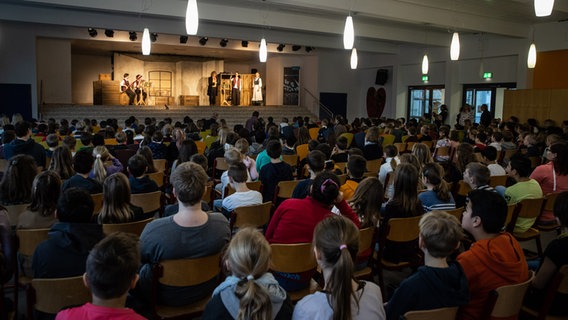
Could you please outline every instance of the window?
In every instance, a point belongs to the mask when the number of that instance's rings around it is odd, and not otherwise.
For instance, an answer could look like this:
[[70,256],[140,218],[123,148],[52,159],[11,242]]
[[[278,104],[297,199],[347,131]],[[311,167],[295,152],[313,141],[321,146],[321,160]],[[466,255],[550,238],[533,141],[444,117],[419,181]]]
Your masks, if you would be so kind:
[[149,71],[149,82],[150,86],[149,93],[150,96],[161,96],[170,97],[172,93],[172,72],[166,71]]
[[495,110],[496,104],[502,104],[502,101],[496,101],[496,92],[497,88],[516,88],[516,83],[502,83],[500,84],[467,84],[463,86],[464,93],[462,105],[467,104],[471,105],[475,116],[474,122],[479,124],[481,115],[481,105],[486,104],[493,117],[495,117]]
[[445,91],[444,86],[417,86],[415,87],[409,87],[409,92],[408,119],[414,118],[419,119],[426,115],[430,119],[433,111],[438,113],[438,107],[444,103],[444,97]]

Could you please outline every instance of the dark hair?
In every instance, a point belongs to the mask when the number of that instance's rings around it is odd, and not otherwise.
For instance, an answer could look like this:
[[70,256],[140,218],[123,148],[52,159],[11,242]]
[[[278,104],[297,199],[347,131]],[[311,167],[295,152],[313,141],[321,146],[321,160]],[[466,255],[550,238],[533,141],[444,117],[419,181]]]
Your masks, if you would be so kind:
[[195,154],[191,156],[190,161],[201,166],[206,172],[208,168],[208,161],[206,157],[202,154]]
[[320,256],[320,262],[324,268],[332,269],[327,284],[326,282],[327,298],[329,303],[333,311],[333,320],[352,320],[352,297],[359,309],[359,296],[354,294],[352,282],[354,279],[353,275],[354,269],[354,261],[357,255],[359,248],[359,233],[357,227],[349,220],[341,216],[335,215],[331,215],[319,223],[314,230],[314,236],[313,243]]
[[349,171],[349,174],[354,178],[362,178],[366,169],[366,164],[367,162],[365,158],[361,156],[355,155],[351,155],[348,160],[347,167]]
[[90,252],[86,261],[86,276],[89,287],[93,295],[101,299],[107,300],[120,297],[126,293],[129,289],[138,272],[138,268],[140,264],[139,240],[136,235],[128,233],[118,232],[110,235],[99,242]]
[[62,145],[57,147],[53,152],[51,161],[49,165],[49,170],[53,171],[57,173],[61,179],[67,179],[74,175],[72,154],[67,146]]
[[278,140],[270,140],[267,145],[266,150],[269,157],[273,159],[277,159],[281,157],[282,151],[282,146]]
[[349,204],[358,215],[361,223],[361,228],[376,227],[379,217],[382,201],[384,198],[384,189],[382,184],[378,178],[374,177],[367,177],[358,184],[352,197],[349,201]]
[[342,150],[346,150],[348,146],[348,139],[344,136],[339,136],[336,141],[336,146],[337,144],[338,149]]
[[141,155],[146,158],[146,160],[148,167],[147,173],[152,173],[157,172],[157,170],[154,165],[152,151],[148,146],[143,146],[138,149],[137,154]]
[[476,160],[474,153],[473,147],[471,144],[467,143],[461,143],[457,148],[457,166],[459,170],[463,173],[465,170],[467,165],[471,162],[475,162]]
[[86,150],[81,150],[77,152],[73,158],[73,169],[78,173],[82,174],[86,174],[90,172],[92,170],[94,162],[94,159],[91,153]]
[[331,158],[332,149],[330,145],[326,143],[320,143],[316,146],[315,150],[318,150],[324,153],[326,160]]
[[473,179],[476,186],[481,186],[486,185],[489,183],[490,179],[490,171],[487,167],[487,166],[478,162],[471,162],[466,166],[466,170],[469,170],[469,174]]
[[479,216],[482,221],[483,228],[485,232],[494,234],[500,232],[503,228],[506,220],[507,212],[507,203],[502,196],[495,192],[481,189],[477,189],[471,191],[468,195],[468,200],[471,204],[472,211],[471,215],[472,217]]
[[518,175],[521,177],[529,177],[532,171],[532,166],[531,162],[528,158],[521,154],[514,154],[510,159],[509,164],[511,168],[511,169],[516,170]]
[[174,188],[174,193],[181,203],[186,206],[191,206],[200,202],[205,190],[208,177],[203,168],[199,165],[192,162],[186,162],[176,167],[171,177],[171,182]]
[[63,192],[59,198],[57,204],[57,216],[60,222],[79,223],[90,223],[94,209],[94,203],[88,191],[80,188],[73,187],[65,190]]
[[81,143],[85,146],[87,146],[91,144],[92,140],[92,134],[87,132],[85,132],[81,134],[80,139]]
[[27,135],[30,128],[30,123],[26,121],[20,121],[15,124],[15,133],[17,137],[23,137]]
[[182,141],[181,146],[179,149],[179,154],[177,166],[178,164],[189,161],[193,155],[198,153],[198,151],[196,143],[191,139],[187,139],[187,140]]
[[316,173],[320,172],[324,170],[326,158],[324,153],[318,150],[314,150],[310,152],[309,153],[307,157],[307,162],[310,169],[315,173]]
[[553,210],[554,214],[559,220],[561,225],[565,227],[568,226],[568,191],[564,191],[559,194],[558,195],[555,201]]
[[491,146],[488,146],[481,150],[481,155],[486,158],[490,161],[495,161],[497,158],[497,150],[495,147]]
[[129,158],[128,163],[128,170],[131,175],[135,177],[140,177],[146,173],[148,166],[146,159],[143,155],[136,154]]
[[554,169],[556,174],[564,176],[564,175],[568,175],[568,143],[564,142],[559,143],[555,143],[550,146],[550,152],[555,153],[557,157],[553,161]]
[[245,164],[242,162],[237,162],[229,166],[228,172],[228,176],[232,178],[236,183],[244,183],[247,181],[248,177],[248,171]]
[[61,180],[55,171],[44,171],[35,177],[32,185],[31,202],[29,209],[32,211],[37,211],[40,216],[47,217],[54,214],[57,204],[57,200],[59,197],[61,189]]
[[37,173],[37,168],[33,157],[25,154],[18,154],[9,159],[8,165],[0,182],[0,195],[1,201],[7,204],[29,203],[30,201],[33,181]]
[[57,135],[55,134],[49,134],[46,138],[46,143],[48,147],[53,147],[51,148],[57,147],[59,143],[59,139]]
[[450,193],[450,187],[448,183],[443,179],[444,175],[444,169],[440,164],[436,163],[428,163],[424,165],[423,171],[423,175],[427,180],[430,183],[434,186],[433,190],[436,194],[437,198],[445,202],[449,202],[451,198]]
[[333,204],[335,200],[339,194],[340,184],[339,178],[335,174],[323,171],[325,172],[318,173],[314,180],[311,187],[311,196],[316,200],[324,204],[329,205]]
[[394,171],[394,194],[391,202],[397,203],[405,214],[412,216],[414,217],[418,201],[419,202],[417,189],[418,187],[418,170],[414,165],[407,163],[400,163]]

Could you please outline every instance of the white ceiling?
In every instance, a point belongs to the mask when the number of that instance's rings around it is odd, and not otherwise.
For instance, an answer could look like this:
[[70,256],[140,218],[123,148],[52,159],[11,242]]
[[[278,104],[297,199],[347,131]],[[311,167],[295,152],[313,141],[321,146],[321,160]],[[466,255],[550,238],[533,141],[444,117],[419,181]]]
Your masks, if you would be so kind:
[[[359,51],[396,54],[405,46],[449,46],[451,32],[456,31],[466,34],[481,33],[488,37],[525,38],[530,36],[532,26],[536,24],[568,20],[568,2],[557,0],[551,17],[535,18],[532,0],[311,0],[198,0],[200,24],[197,36],[190,37],[187,44],[179,44],[179,35],[185,34],[184,21],[186,0],[4,0],[0,5],[0,20],[24,21],[80,28],[82,32],[73,43],[73,51],[105,52],[112,51],[140,53],[141,30],[146,27],[159,34],[158,40],[153,46],[153,53],[168,55],[182,55],[206,57],[215,57],[237,61],[253,59],[257,56],[258,41],[264,36],[269,43],[269,50],[275,52],[279,42],[287,45],[283,53],[296,54],[306,54],[304,48],[296,53],[290,49],[293,44],[329,49],[342,49],[342,36],[345,17],[350,11],[353,16],[356,36],[355,44]],[[96,38],[89,38],[84,28],[95,27],[99,33]],[[129,30],[138,31],[138,39],[135,43],[128,40]],[[107,39],[104,35],[104,28],[115,29],[115,37]],[[206,46],[199,46],[198,39],[202,36],[211,37]],[[227,48],[219,47],[219,38],[230,38]],[[241,47],[241,40],[249,40],[249,47],[245,49]]]

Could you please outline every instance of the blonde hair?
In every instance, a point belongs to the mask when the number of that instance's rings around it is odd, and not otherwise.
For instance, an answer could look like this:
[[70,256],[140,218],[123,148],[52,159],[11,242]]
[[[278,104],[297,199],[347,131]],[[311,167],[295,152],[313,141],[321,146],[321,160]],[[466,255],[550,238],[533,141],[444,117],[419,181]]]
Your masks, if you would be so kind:
[[104,163],[109,160],[110,156],[108,149],[104,146],[98,146],[93,149],[92,155],[95,159],[93,167],[94,179],[100,182],[100,183],[104,183],[105,179],[107,175],[106,168]]
[[106,178],[103,185],[103,205],[97,220],[100,224],[107,223],[124,223],[132,221],[134,217],[134,215],[130,208],[130,198],[131,200],[130,185],[128,179],[123,173],[118,172],[118,173],[113,174]]
[[454,252],[460,242],[464,237],[463,229],[457,218],[443,211],[434,210],[434,211],[424,214],[419,223],[420,231],[420,235],[430,255],[437,258],[445,258]]
[[228,263],[229,270],[233,276],[242,279],[236,286],[235,294],[240,300],[240,307],[237,319],[258,320],[272,318],[272,307],[270,297],[267,291],[253,280],[259,278],[269,270],[271,251],[270,246],[265,238],[260,232],[253,228],[248,227],[242,229],[238,232],[233,237],[224,256],[224,260]]

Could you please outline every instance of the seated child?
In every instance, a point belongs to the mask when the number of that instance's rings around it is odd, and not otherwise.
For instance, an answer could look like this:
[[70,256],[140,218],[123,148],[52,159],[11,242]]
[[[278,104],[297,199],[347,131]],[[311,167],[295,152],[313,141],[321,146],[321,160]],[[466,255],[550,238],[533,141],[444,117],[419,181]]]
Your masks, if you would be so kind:
[[127,169],[130,175],[129,178],[131,193],[132,194],[146,193],[158,191],[159,188],[155,181],[149,178],[146,174],[148,167],[146,159],[141,155],[136,154],[129,159]]
[[343,192],[344,200],[348,201],[352,198],[356,188],[358,184],[364,177],[364,173],[366,169],[366,161],[364,157],[359,156],[355,155],[350,155],[347,165],[347,171],[348,177],[345,183],[340,187],[340,191]]
[[246,184],[247,178],[247,169],[244,163],[239,162],[230,166],[228,170],[228,174],[230,185],[236,192],[226,197],[222,201],[222,213],[228,218],[230,218],[230,214],[235,208],[250,205],[262,204],[262,194],[257,191],[248,189]]

